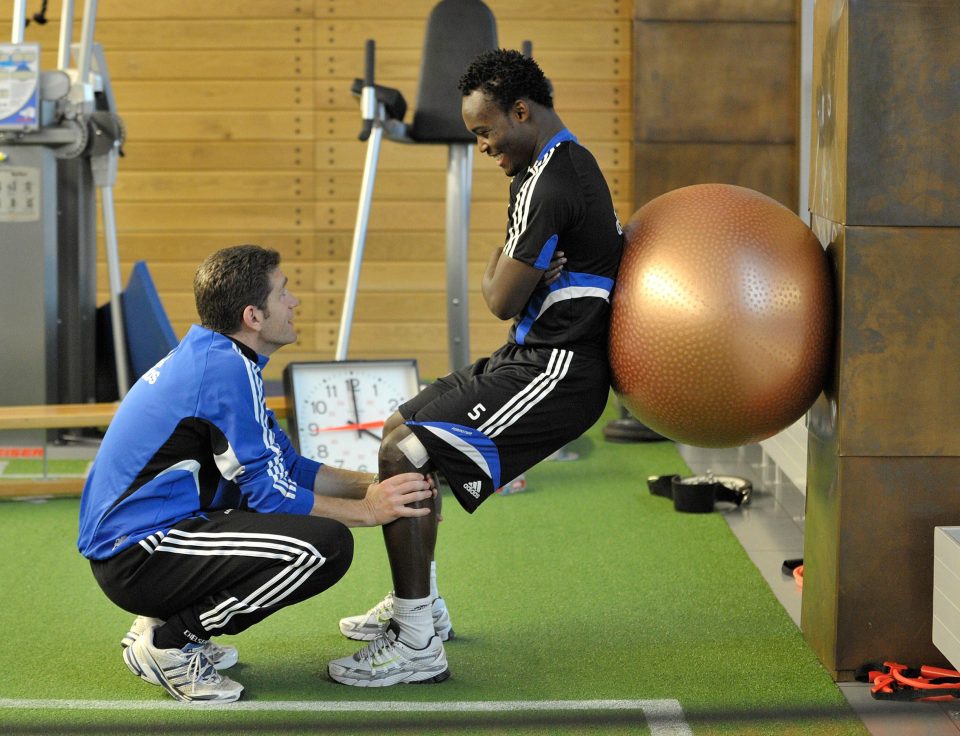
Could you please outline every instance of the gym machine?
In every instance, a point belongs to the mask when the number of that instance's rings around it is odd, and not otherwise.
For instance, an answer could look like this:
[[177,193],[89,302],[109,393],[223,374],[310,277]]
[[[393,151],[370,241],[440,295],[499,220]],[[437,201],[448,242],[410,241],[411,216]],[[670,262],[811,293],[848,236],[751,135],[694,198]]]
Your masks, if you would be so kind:
[[96,402],[96,195],[99,190],[109,278],[111,328],[118,389],[122,398],[130,384],[120,300],[120,273],[112,190],[124,136],[101,46],[94,41],[97,0],[85,1],[80,41],[72,44],[74,1],[63,0],[56,71],[40,70],[40,44],[25,42],[26,0],[14,0],[11,43],[0,43],[0,304],[11,318],[5,322],[0,360],[0,405]]
[[482,0],[441,0],[429,14],[423,51],[416,109],[411,126],[403,122],[407,105],[400,90],[374,84],[375,41],[367,40],[365,50],[365,77],[354,82],[353,91],[360,96],[363,125],[359,138],[368,143],[336,353],[336,360],[346,359],[380,149],[382,139],[409,144],[444,144],[448,146],[446,210],[446,242],[448,345],[451,371],[469,364],[468,279],[467,274],[469,227],[474,137],[464,126],[460,111],[459,78],[476,55],[497,47],[496,21],[492,13]]

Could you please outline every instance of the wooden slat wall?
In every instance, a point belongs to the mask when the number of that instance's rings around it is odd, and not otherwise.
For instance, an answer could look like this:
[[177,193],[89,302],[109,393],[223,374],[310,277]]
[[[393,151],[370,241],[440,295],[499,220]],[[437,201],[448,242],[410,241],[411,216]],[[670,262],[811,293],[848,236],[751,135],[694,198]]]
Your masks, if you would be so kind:
[[[257,242],[279,249],[295,292],[303,302],[298,314],[299,342],[277,353],[266,375],[276,379],[289,360],[330,359],[334,353],[365,150],[356,137],[360,126],[359,107],[348,88],[361,71],[364,39],[377,39],[377,82],[399,88],[408,101],[408,122],[414,110],[425,22],[435,0],[388,3],[375,0],[230,0],[205,4],[187,0],[100,0],[96,36],[104,46],[116,97],[129,134],[115,190],[123,280],[135,260],[146,259],[178,336],[196,319],[191,290],[192,271],[212,249],[241,242]],[[444,227],[446,148],[437,146],[407,146],[383,143],[349,357],[417,357],[422,376],[440,375],[448,369],[445,303]],[[567,124],[596,155],[609,179],[622,220],[633,212],[631,34],[632,3],[628,0],[575,0],[560,4],[544,0],[487,0],[497,19],[500,46],[519,48],[524,40],[532,40],[534,53],[555,85],[557,109]],[[489,314],[479,294],[479,277],[491,249],[503,242],[508,181],[490,161],[476,159],[471,222],[470,267],[471,355],[482,356],[502,343],[508,326]],[[43,44],[47,69],[53,67],[58,35],[59,1],[50,0],[47,26],[30,25],[26,37]],[[100,302],[106,301],[106,269],[99,255]]]
[[797,133],[799,118],[799,54],[796,0],[636,0],[634,13],[635,157],[635,193],[638,206],[671,189],[698,183],[723,182],[749,187],[763,192],[796,211],[798,204],[798,166]]

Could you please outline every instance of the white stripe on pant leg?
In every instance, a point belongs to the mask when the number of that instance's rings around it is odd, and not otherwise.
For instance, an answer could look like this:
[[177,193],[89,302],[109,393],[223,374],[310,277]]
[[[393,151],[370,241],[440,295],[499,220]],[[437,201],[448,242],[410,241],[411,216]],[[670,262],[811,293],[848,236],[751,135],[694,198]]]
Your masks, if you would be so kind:
[[236,599],[225,609],[222,602],[212,611],[201,614],[200,620],[205,629],[222,628],[235,614],[251,612],[284,599],[306,581],[314,571],[327,561],[314,546],[296,538],[258,533],[245,534],[236,532],[224,533],[201,532],[195,533],[173,530],[157,551],[175,554],[206,556],[248,556],[281,560],[288,563],[282,570],[241,601]]
[[229,544],[254,546],[258,543],[276,543],[283,548],[297,550],[297,555],[301,549],[314,556],[322,557],[317,549],[310,543],[298,538],[282,535],[257,532],[189,532],[176,529],[171,529],[167,535],[186,540],[193,540],[199,543],[206,540],[217,542],[224,545]]
[[[300,587],[321,564],[316,563],[308,567],[296,569],[288,568],[276,576],[268,584],[271,589],[264,591],[265,585],[241,601],[237,601],[230,609],[222,611],[214,618],[201,613],[200,620],[205,629],[216,628],[223,628],[235,615],[255,612],[281,601]],[[259,599],[254,599],[255,594],[263,592],[263,596]]]

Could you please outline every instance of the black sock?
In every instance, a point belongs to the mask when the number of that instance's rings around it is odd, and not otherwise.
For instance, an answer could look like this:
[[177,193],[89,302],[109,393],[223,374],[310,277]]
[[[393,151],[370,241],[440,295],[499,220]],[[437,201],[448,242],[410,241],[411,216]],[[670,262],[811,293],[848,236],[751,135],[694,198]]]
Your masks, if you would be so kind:
[[160,649],[181,649],[191,640],[182,632],[182,628],[168,622],[154,629],[153,634],[153,647]]

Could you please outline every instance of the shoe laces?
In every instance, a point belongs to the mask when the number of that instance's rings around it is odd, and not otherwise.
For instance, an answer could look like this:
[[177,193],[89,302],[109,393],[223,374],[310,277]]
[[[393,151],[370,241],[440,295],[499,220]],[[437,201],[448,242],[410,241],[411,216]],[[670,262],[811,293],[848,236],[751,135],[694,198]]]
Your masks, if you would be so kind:
[[192,691],[196,690],[197,686],[201,684],[218,684],[222,679],[211,662],[204,653],[204,645],[195,645],[185,652],[188,659],[186,666],[186,675]]
[[393,596],[389,593],[385,598],[380,601],[374,608],[371,613],[378,616],[385,612],[392,612],[393,608]]
[[388,650],[392,648],[395,640],[388,637],[386,633],[382,633],[377,636],[356,654],[358,661],[370,660],[375,663],[379,657]]

